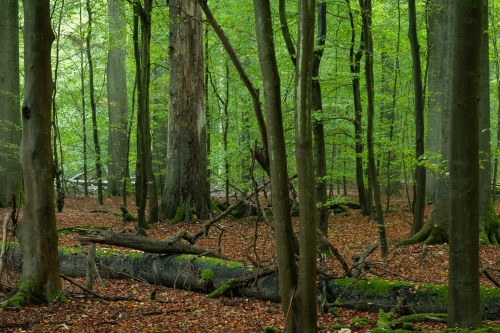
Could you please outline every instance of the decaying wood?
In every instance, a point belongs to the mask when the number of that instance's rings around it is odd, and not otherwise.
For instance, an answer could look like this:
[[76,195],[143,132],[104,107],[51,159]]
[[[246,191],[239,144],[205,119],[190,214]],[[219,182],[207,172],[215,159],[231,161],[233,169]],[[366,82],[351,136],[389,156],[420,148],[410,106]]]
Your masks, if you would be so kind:
[[[0,282],[1,282],[1,278],[3,269],[4,267],[6,250],[7,238],[7,231],[8,223],[11,218],[12,212],[9,212],[5,217],[3,224],[3,231],[2,244],[0,252]],[[0,288],[2,287],[1,283],[0,284]]]
[[356,264],[351,268],[351,272],[350,276],[355,277],[360,277],[363,270],[366,264],[366,260],[369,255],[377,248],[379,244],[378,242],[375,242],[368,245],[368,247],[360,254],[352,257],[356,261]]
[[350,271],[349,266],[347,263],[344,258],[338,250],[339,249],[335,248],[323,234],[318,228],[317,230],[317,234],[320,239],[327,247],[331,254],[335,256],[340,263],[341,263],[342,267],[347,275],[348,276],[352,276],[351,269]]
[[203,235],[208,236],[209,230],[211,226],[229,214],[235,209],[244,203],[243,199],[236,202],[230,206],[223,212],[214,218],[207,222],[203,224],[203,227],[194,234],[190,235],[183,229],[178,232],[175,236],[166,241],[173,242],[177,242],[181,239],[187,240],[190,244],[194,245],[197,239]]
[[201,255],[228,260],[226,256],[208,251],[208,250],[199,248],[179,241],[164,241],[154,240],[144,237],[127,234],[101,230],[76,229],[79,235],[77,239],[83,242],[91,242],[119,246],[138,250],[150,253],[169,254],[190,254]]

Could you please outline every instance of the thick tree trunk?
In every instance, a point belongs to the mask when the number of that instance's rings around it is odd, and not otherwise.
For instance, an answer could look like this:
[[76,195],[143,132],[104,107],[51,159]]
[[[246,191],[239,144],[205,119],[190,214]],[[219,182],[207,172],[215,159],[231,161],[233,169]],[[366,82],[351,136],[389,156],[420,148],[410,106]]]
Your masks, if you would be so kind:
[[482,21],[482,0],[461,0],[454,2],[452,17],[451,21],[455,29],[451,36],[454,40],[453,61],[450,66],[452,75],[448,78],[452,80],[451,101],[452,99],[450,150],[450,192],[451,206],[449,236],[450,255],[449,260],[448,328],[479,328],[482,324],[481,319],[479,285],[479,170],[479,118],[480,106],[479,102],[480,92]]
[[178,212],[180,220],[188,220],[192,218],[193,212],[202,220],[208,212],[210,197],[207,175],[206,132],[203,91],[203,32],[201,18],[201,9],[196,1],[187,1],[170,0],[170,21],[169,48],[170,58],[170,100],[168,120],[168,129],[169,133],[166,170],[167,170],[166,184],[160,208],[161,214],[168,218],[174,218]]
[[51,58],[51,46],[54,39],[50,21],[50,0],[24,0],[24,27],[23,31],[25,43],[25,79],[24,100],[22,110],[23,129],[20,150],[25,189],[25,203],[23,217],[15,229],[15,233],[20,242],[23,255],[23,268],[20,281],[18,285],[19,292],[24,292],[41,301],[50,302],[59,297],[61,286],[57,249],[57,234],[54,201],[54,173],[51,144],[51,97],[52,93]]
[[[107,279],[128,279],[135,277],[152,284],[206,293],[211,292],[231,279],[249,277],[258,272],[257,268],[223,260],[189,255],[177,255],[163,256],[133,252],[98,250],[96,256],[96,267],[100,277]],[[447,313],[447,285],[438,286],[430,284],[387,281],[373,279],[367,280],[357,280],[353,278],[336,278],[326,280],[327,300],[331,303],[336,302],[336,306],[371,312],[388,311],[393,310],[397,313],[405,315],[416,313]],[[281,302],[277,272],[250,280],[255,283],[241,285],[232,290],[234,294],[274,302]],[[60,272],[69,277],[86,277],[87,255],[78,248],[60,248],[59,252]],[[498,288],[481,288],[481,310],[483,318],[492,320],[500,318],[500,293]],[[6,269],[19,270],[22,265],[22,253],[18,247],[8,247]],[[200,280],[201,271],[208,269],[214,272],[213,284],[209,285]]]
[[298,308],[293,298],[297,284],[297,269],[294,255],[296,248],[295,238],[291,220],[286,152],[282,117],[280,87],[280,79],[276,59],[273,36],[269,33],[272,29],[271,7],[268,0],[254,0],[255,23],[258,49],[258,54],[264,89],[264,99],[268,129],[267,133],[268,139],[270,160],[271,188],[272,205],[274,221],[278,268],[280,283],[279,288],[282,300],[282,310],[287,317],[286,330],[290,332],[297,332]]
[[453,42],[450,37],[453,30],[449,26],[451,5],[450,0],[438,0],[428,4],[429,22],[428,44],[429,54],[429,88],[427,132],[427,148],[431,167],[427,175],[427,196],[434,204],[434,208],[423,228],[409,239],[403,242],[405,244],[417,242],[424,242],[429,244],[436,243],[448,242],[448,228],[450,219],[449,215],[451,207],[449,192],[450,188],[450,179],[448,171],[448,163],[450,152],[451,79],[449,80],[451,69],[449,65],[452,61]]
[[4,3],[4,7],[0,14],[0,22],[2,22],[2,33],[0,33],[0,59],[2,59],[0,66],[0,120],[1,124],[0,129],[0,178],[3,184],[0,188],[0,207],[6,207],[10,205],[11,197],[12,193],[20,193],[22,186],[22,177],[18,150],[11,147],[18,147],[20,143],[21,137],[19,128],[20,124],[19,79],[19,31],[18,12],[19,0],[8,0]]
[[127,135],[128,108],[126,74],[126,25],[124,7],[126,2],[122,0],[110,0],[108,3],[109,27],[109,40],[110,46],[108,51],[107,70],[107,81],[108,115],[109,122],[108,133],[108,160],[107,164],[108,172],[106,194],[109,196],[119,196],[123,194],[123,178],[129,177],[124,173],[126,172],[128,136]]
[[[295,301],[299,312],[297,332],[317,332],[317,326],[316,266],[317,242],[316,231],[317,227],[316,200],[316,189],[310,185],[315,183],[314,164],[312,133],[313,128],[311,111],[313,110],[312,99],[312,70],[313,56],[320,56],[314,53],[314,30],[316,1],[312,0],[299,1],[297,55],[295,77],[295,146],[299,195],[299,207],[300,211],[299,220],[300,229],[299,234],[300,244],[298,283],[296,289]],[[326,162],[324,155],[324,141],[323,143],[322,160],[325,164],[321,169],[326,170]],[[326,182],[323,191],[326,198]]]

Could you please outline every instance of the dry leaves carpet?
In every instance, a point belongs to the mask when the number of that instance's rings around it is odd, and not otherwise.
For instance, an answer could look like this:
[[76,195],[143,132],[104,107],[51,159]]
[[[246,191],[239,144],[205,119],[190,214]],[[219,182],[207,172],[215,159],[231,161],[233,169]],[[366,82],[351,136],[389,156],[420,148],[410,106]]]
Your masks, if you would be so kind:
[[[119,296],[138,299],[134,301],[111,301],[89,296],[73,284],[63,280],[63,286],[68,302],[45,305],[33,305],[17,309],[0,309],[0,332],[228,332],[262,332],[267,325],[283,330],[284,319],[279,304],[237,297],[223,297],[216,299],[207,299],[203,294],[157,286],[133,280],[96,280],[95,293],[104,296]],[[398,248],[392,245],[386,262],[381,259],[378,249],[369,256],[370,269],[365,277],[377,276],[383,279],[447,284],[447,267],[448,245],[415,245]],[[216,228],[212,228],[208,237],[198,239],[197,246],[215,251],[220,247],[221,253],[235,260],[250,264],[254,261],[264,263],[274,260],[274,241],[271,227],[261,221],[255,229],[255,222],[250,219],[235,221],[223,219]],[[96,206],[96,198],[67,197],[63,212],[56,214],[58,228],[81,226],[107,226],[118,232],[134,232],[132,223],[124,224],[118,215],[90,212],[97,209],[118,213],[122,198],[106,198],[104,206]],[[352,210],[331,216],[329,222],[330,233],[328,238],[350,264],[352,255],[360,253],[368,244],[378,240],[376,224],[359,215],[359,210]],[[335,332],[339,331],[330,327],[334,324],[348,324],[353,332],[366,332],[376,326],[377,315],[338,308],[338,314],[321,314],[318,318],[319,332]],[[406,238],[410,230],[412,218],[404,198],[392,198],[392,212],[386,215],[387,234],[391,245]],[[200,230],[200,223],[174,224],[164,220],[147,231],[148,237],[155,239],[167,239],[183,228],[190,232]],[[490,267],[493,274],[499,269],[500,246],[481,246],[481,267]],[[59,234],[59,244],[67,246],[88,246],[78,243],[74,233]],[[328,258],[328,274],[339,277],[345,275],[336,259]],[[1,277],[1,284],[13,287],[19,278],[17,274],[7,271]],[[416,323],[416,327],[433,331],[445,329],[444,324],[430,323]],[[135,203],[130,199],[128,205],[130,212],[135,213]],[[489,280],[481,275],[481,284],[492,286]],[[356,325],[356,318],[364,318],[369,323]],[[157,301],[149,299],[152,290],[156,290]],[[85,285],[84,278],[77,278],[76,282]],[[8,210],[0,209],[0,216],[4,216]],[[430,214],[432,207],[427,206],[426,217]],[[0,300],[8,296],[0,291]],[[500,208],[497,203],[497,213]]]

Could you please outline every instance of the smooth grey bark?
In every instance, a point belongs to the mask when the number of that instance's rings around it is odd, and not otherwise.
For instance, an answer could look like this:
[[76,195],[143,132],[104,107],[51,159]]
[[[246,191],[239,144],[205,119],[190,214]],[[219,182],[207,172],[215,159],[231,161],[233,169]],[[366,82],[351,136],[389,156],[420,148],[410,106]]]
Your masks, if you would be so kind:
[[20,128],[21,120],[20,116],[19,85],[19,31],[18,12],[19,0],[8,0],[4,3],[4,7],[0,14],[0,21],[2,25],[0,36],[0,59],[3,59],[0,63],[0,179],[2,179],[2,185],[0,188],[0,207],[6,207],[10,205],[12,193],[19,194],[22,189],[22,175],[20,165],[18,147],[21,140],[21,133]]
[[371,0],[359,0],[360,6],[362,13],[364,40],[365,64],[365,71],[367,95],[368,103],[367,107],[368,113],[367,139],[368,157],[368,171],[370,175],[370,182],[373,189],[374,199],[376,206],[378,229],[380,237],[380,242],[381,254],[384,259],[387,255],[387,243],[381,198],[380,188],[377,176],[377,171],[374,153],[374,83],[373,70],[373,53],[372,24],[372,5]]
[[89,70],[89,93],[92,115],[93,136],[95,165],[97,181],[97,205],[103,205],[102,171],[101,153],[101,149],[99,141],[97,118],[97,108],[95,98],[93,66],[93,62],[91,50],[92,30],[92,22],[93,18],[91,5],[90,4],[90,0],[87,0],[86,5],[88,16],[88,29],[86,39],[86,48]]
[[209,183],[207,177],[206,130],[204,107],[204,98],[203,31],[201,19],[201,9],[196,1],[187,1],[170,0],[169,5],[170,28],[169,39],[170,75],[168,128],[169,136],[168,141],[166,170],[167,174],[165,187],[160,208],[161,215],[170,218],[174,218],[177,212],[183,210],[183,220],[190,220],[194,213],[199,218],[203,219],[208,212],[210,201]]
[[427,143],[427,150],[431,167],[427,176],[427,195],[434,205],[433,210],[422,229],[403,243],[424,242],[428,244],[448,242],[448,229],[450,218],[450,198],[449,193],[450,189],[448,168],[448,162],[450,155],[451,79],[451,70],[453,41],[450,37],[453,31],[450,25],[452,3],[448,0],[436,0],[428,4],[428,24],[429,28],[428,37],[428,48],[429,52],[428,69],[429,73],[428,94]]
[[479,284],[479,130],[481,58],[482,20],[482,0],[456,0],[453,4],[453,18],[451,22],[454,26],[452,37],[455,42],[452,50],[454,59],[451,65],[452,81],[451,99],[452,103],[451,108],[450,188],[451,204],[449,235],[449,253],[448,327],[474,329],[482,326],[481,318]]
[[39,301],[50,302],[59,297],[61,286],[57,248],[57,233],[54,202],[54,171],[52,158],[51,137],[51,103],[52,89],[51,48],[54,39],[50,19],[50,0],[24,0],[24,27],[23,31],[25,56],[24,61],[25,79],[24,100],[22,108],[22,137],[20,151],[25,190],[25,203],[23,217],[16,227],[15,234],[19,240],[23,254],[23,268],[19,284],[20,292],[26,292]]
[[109,0],[108,5],[109,27],[109,46],[107,60],[107,91],[108,113],[108,147],[107,170],[108,168],[106,195],[111,196],[119,196],[123,194],[123,179],[129,177],[126,173],[128,136],[127,135],[127,126],[128,102],[126,76],[126,16],[123,7],[126,1],[120,0]]
[[[297,330],[291,332],[317,332],[317,306],[316,283],[317,230],[316,189],[310,185],[315,183],[314,159],[313,153],[312,94],[312,73],[313,56],[318,56],[314,51],[314,33],[316,0],[304,0],[299,2],[298,9],[298,29],[297,52],[295,76],[295,154],[297,167],[299,210],[299,248],[298,281],[295,298],[296,306],[299,312]],[[323,143],[323,160],[325,164],[324,168],[326,172],[326,162],[324,156],[324,141]],[[323,190],[326,197],[326,182]]]
[[85,85],[85,72],[84,59],[85,49],[83,40],[85,35],[83,29],[83,17],[82,12],[84,4],[80,2],[79,11],[79,24],[80,28],[79,30],[81,41],[79,46],[80,60],[80,82],[81,86],[80,90],[81,98],[82,134],[83,158],[83,165],[84,189],[84,193],[85,197],[89,197],[88,188],[88,166],[87,162],[88,158],[87,149],[87,135],[86,112]]
[[[420,48],[417,33],[417,17],[415,4],[415,0],[408,0],[409,30],[408,34],[410,43],[412,58],[412,72],[414,92],[414,109],[416,133],[415,136],[415,147],[417,163],[421,162],[421,158],[424,154],[424,100],[421,68],[420,53]],[[426,177],[426,170],[424,165],[417,164],[416,169],[416,183],[414,197],[413,224],[412,223],[411,235],[415,234],[424,226],[424,215],[426,203],[425,197]]]

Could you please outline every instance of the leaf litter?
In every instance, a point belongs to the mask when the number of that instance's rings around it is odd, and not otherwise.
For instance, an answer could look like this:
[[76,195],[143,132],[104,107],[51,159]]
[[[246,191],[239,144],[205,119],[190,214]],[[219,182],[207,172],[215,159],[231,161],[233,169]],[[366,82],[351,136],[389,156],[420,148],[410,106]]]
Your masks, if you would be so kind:
[[[15,309],[0,309],[0,332],[217,332],[262,332],[265,327],[276,327],[281,333],[284,328],[284,317],[279,304],[241,297],[224,297],[209,299],[203,294],[130,280],[97,280],[94,290],[98,295],[136,299],[113,301],[82,294],[81,289],[66,280],[62,280],[67,302],[44,305],[32,305]],[[446,284],[448,277],[448,244],[436,245],[417,244],[396,248],[396,243],[407,238],[411,228],[412,214],[407,210],[405,198],[392,198],[392,211],[384,216],[390,248],[388,258],[384,261],[376,249],[368,258],[368,267],[365,277],[377,277],[386,280]],[[218,224],[218,228],[211,228],[209,235],[198,239],[196,245],[214,251],[218,251],[235,261],[239,261],[249,265],[256,261],[263,265],[276,262],[272,227],[263,222],[259,222],[255,242],[255,217],[240,220],[222,219]],[[111,231],[136,233],[132,222],[125,223],[114,212],[120,212],[122,197],[105,198],[103,206],[97,206],[95,198],[68,197],[62,213],[56,213],[57,228],[83,227],[106,227]],[[359,210],[351,209],[346,212],[329,216],[328,238],[350,264],[354,262],[351,257],[362,252],[365,247],[378,239],[376,223],[359,214]],[[367,332],[376,326],[377,314],[356,311],[338,307],[335,313],[323,313],[318,315],[319,332],[340,332],[342,326],[349,327],[341,332]],[[162,221],[152,226],[147,232],[148,238],[162,240],[167,239],[183,229],[192,234],[201,228],[201,223],[181,223],[173,224],[169,221]],[[491,274],[500,279],[500,246],[484,245],[480,249],[481,267],[488,267]],[[59,245],[63,246],[89,248],[84,244],[79,244],[74,233],[59,233]],[[333,258],[327,258],[327,274],[333,277],[343,277],[344,272],[339,262]],[[0,279],[3,286],[14,287],[20,274],[10,271],[4,271]],[[415,329],[444,330],[445,324],[430,322],[414,323]],[[480,280],[482,286],[495,286],[482,273]],[[129,198],[127,208],[135,215],[134,198]],[[85,286],[85,278],[74,278],[75,282]],[[430,215],[432,206],[426,206],[426,218]],[[0,301],[9,295],[0,290]],[[7,214],[8,209],[0,209],[0,216]],[[149,297],[154,290],[157,301]],[[298,229],[298,219],[294,218],[294,226]],[[497,214],[500,208],[497,202]]]

